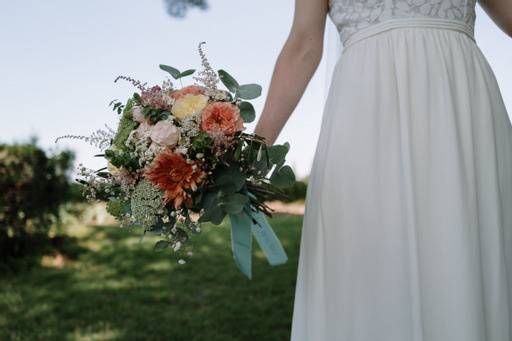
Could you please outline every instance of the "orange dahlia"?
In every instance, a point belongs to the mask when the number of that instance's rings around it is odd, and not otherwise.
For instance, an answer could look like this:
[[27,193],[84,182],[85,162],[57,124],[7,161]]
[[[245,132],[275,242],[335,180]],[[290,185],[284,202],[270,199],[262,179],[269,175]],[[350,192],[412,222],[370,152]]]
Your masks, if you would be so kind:
[[198,167],[196,163],[187,161],[184,157],[167,150],[156,156],[150,168],[145,173],[148,180],[158,188],[164,192],[164,197],[165,203],[172,202],[173,206],[177,209],[183,204],[187,207],[192,206],[192,197],[186,190],[196,191],[197,187],[206,177],[206,173]]
[[242,120],[238,106],[228,102],[214,102],[207,105],[202,112],[201,129],[209,133],[215,133],[220,131],[226,135],[230,135],[236,132],[244,129]]

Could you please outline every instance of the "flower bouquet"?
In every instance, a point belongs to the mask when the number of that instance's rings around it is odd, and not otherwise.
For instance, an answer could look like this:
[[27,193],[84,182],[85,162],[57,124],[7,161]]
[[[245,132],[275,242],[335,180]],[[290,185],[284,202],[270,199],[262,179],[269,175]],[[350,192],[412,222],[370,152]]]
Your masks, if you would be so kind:
[[[119,220],[122,225],[141,225],[146,232],[158,234],[162,238],[155,245],[156,251],[171,247],[177,254],[186,251],[191,233],[200,233],[201,223],[208,222],[219,225],[228,215],[231,223],[231,245],[235,263],[247,277],[251,279],[251,243],[254,236],[271,265],[281,264],[287,261],[286,253],[266,219],[273,212],[265,203],[268,199],[286,195],[282,191],[294,183],[295,177],[291,168],[284,164],[289,144],[267,146],[262,137],[244,132],[244,124],[255,120],[254,106],[248,101],[261,95],[261,86],[254,84],[240,84],[224,70],[213,71],[202,48],[203,41],[198,48],[203,69],[196,73],[194,69],[181,71],[166,64],[159,67],[177,81],[191,75],[196,83],[177,89],[170,79],[151,87],[129,77],[121,76],[116,79],[131,82],[138,90],[125,104],[116,100],[110,104],[120,117],[118,129],[99,130],[88,136],[65,135],[59,138],[81,139],[100,148],[103,152],[97,156],[104,157],[108,162],[108,166],[98,171],[79,166],[79,181],[83,186],[87,199],[107,201],[107,211]],[[218,89],[220,81],[227,90]],[[181,258],[177,261],[182,264],[186,261]]]

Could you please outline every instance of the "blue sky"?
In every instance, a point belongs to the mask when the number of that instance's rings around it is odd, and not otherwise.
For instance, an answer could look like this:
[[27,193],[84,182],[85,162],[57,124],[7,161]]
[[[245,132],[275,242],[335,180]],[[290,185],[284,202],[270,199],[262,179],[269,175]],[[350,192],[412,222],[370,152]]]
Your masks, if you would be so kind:
[[[53,142],[57,136],[71,133],[85,135],[107,124],[115,128],[117,117],[108,107],[108,103],[115,98],[124,100],[132,94],[133,88],[125,83],[112,83],[117,75],[128,75],[151,84],[161,82],[166,75],[157,68],[161,62],[182,69],[201,66],[196,47],[200,41],[207,41],[206,51],[213,68],[225,68],[242,83],[254,82],[263,85],[263,96],[254,102],[257,112],[261,110],[276,58],[289,32],[293,13],[294,0],[261,0],[257,1],[235,0],[210,0],[210,9],[205,12],[193,9],[183,21],[167,15],[163,0],[99,0],[77,1],[64,0],[32,1],[3,1],[0,16],[0,32],[1,52],[0,75],[1,113],[0,142],[25,141],[30,135],[37,135],[42,146],[49,149],[61,149],[69,147],[77,151],[77,160],[93,167],[103,166],[102,160],[91,157],[97,152],[95,148],[79,142],[60,143],[57,147]],[[289,141],[292,145],[288,160],[301,177],[309,172],[318,136],[323,106],[325,78],[324,60],[277,142]],[[512,41],[492,23],[485,13],[478,7],[475,33],[477,42],[493,69],[509,113],[512,113]]]

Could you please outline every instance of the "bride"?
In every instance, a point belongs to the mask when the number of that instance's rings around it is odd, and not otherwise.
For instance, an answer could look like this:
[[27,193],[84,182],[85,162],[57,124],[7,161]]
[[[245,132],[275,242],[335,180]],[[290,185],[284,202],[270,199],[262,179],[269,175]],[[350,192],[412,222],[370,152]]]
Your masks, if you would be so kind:
[[[325,22],[328,15],[338,29],[343,51],[335,67],[322,119],[322,125],[310,177],[301,239],[291,335],[291,341],[512,341],[512,128],[493,72],[474,39],[475,0],[296,0],[295,15],[290,35],[276,63],[267,99],[255,132],[265,137],[268,144],[273,143],[301,97],[321,58]],[[512,35],[512,3],[508,0],[484,0],[480,4],[507,35]]]

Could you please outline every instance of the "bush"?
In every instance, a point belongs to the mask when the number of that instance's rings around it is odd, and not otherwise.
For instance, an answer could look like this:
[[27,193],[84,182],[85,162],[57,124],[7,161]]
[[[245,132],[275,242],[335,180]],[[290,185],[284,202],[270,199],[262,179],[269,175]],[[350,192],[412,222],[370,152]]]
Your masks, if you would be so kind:
[[0,253],[4,256],[17,256],[25,254],[29,248],[28,238],[35,235],[45,235],[50,227],[59,220],[59,209],[62,203],[76,198],[76,193],[69,181],[68,173],[72,165],[74,156],[72,152],[66,151],[55,155],[49,156],[33,142],[29,143],[8,145],[0,144],[0,204]]

